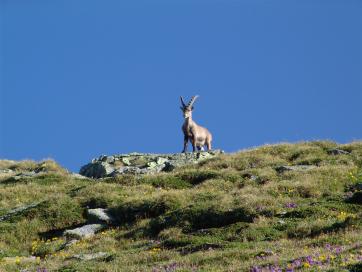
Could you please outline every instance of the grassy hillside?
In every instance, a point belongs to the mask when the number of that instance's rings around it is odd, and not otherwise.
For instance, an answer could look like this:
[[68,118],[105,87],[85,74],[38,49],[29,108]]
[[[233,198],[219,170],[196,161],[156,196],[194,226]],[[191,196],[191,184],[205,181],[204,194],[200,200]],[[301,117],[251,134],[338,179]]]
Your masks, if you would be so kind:
[[[0,169],[6,167],[15,171],[32,170],[42,167],[48,172],[34,177],[21,176],[17,179],[4,174],[0,180],[0,218],[14,208],[29,204],[38,205],[0,221],[0,271],[97,271],[319,271],[362,271],[362,142],[340,145],[330,142],[311,142],[306,143],[263,146],[233,154],[225,154],[205,161],[200,164],[181,168],[169,173],[144,176],[126,176],[96,180],[75,178],[51,161],[40,163],[29,162],[17,163],[6,161],[0,162]],[[62,235],[63,230],[84,224],[86,208],[108,208],[120,223],[89,238],[64,247],[65,239]],[[97,252],[110,253],[108,258],[90,261],[77,259],[73,255]],[[30,261],[27,256],[37,256]],[[345,152],[338,152],[332,149],[338,149]]]

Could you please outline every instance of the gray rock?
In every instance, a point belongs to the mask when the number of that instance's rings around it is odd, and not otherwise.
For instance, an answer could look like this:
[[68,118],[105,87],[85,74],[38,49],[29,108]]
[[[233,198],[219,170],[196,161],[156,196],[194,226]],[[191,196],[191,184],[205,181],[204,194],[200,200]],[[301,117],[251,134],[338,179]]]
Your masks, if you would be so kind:
[[125,166],[120,168],[113,173],[113,177],[114,176],[121,174],[145,174],[147,173],[147,169],[143,169],[138,167],[130,166]]
[[94,178],[100,178],[108,176],[111,176],[112,174],[115,170],[113,167],[106,162],[102,162],[96,161],[93,164],[93,162],[86,165],[81,168],[79,174],[87,177]]
[[108,213],[108,210],[101,208],[97,208],[95,209],[88,209],[87,212],[88,223],[95,224],[110,224],[115,223],[115,219]]
[[98,253],[82,254],[76,254],[71,257],[79,260],[87,261],[94,260],[107,260],[111,258],[111,254],[104,252],[96,252]]
[[13,209],[9,211],[4,215],[0,216],[0,222],[3,221],[7,220],[14,216],[18,215],[24,212],[34,208],[40,205],[43,202],[36,202],[38,203],[34,203],[27,205],[18,207]]
[[40,172],[31,171],[29,172],[23,172],[19,173],[15,176],[13,177],[18,180],[18,179],[25,178],[30,178],[38,175]]
[[168,161],[165,163],[165,167],[163,169],[164,172],[170,172],[176,169],[177,168],[181,167],[185,165],[183,161],[178,161],[174,160],[172,161]]
[[113,162],[114,164],[115,160],[114,156],[109,156],[103,155],[99,157],[98,161],[100,161],[112,164]]
[[344,150],[338,149],[331,149],[326,152],[330,155],[345,155],[350,154],[349,152]]
[[[102,155],[97,159],[93,159],[92,162],[82,167],[79,174],[89,177],[96,178],[101,178],[127,174],[149,174],[158,173],[164,171],[171,171],[179,167],[200,162],[206,159],[211,158],[224,152],[220,150],[214,150],[212,151],[206,151],[190,153],[162,154],[151,154],[133,153],[108,156]],[[117,165],[118,160],[122,165]]]
[[260,178],[259,177],[254,175],[250,175],[250,179],[254,181],[258,181]]
[[156,162],[154,162],[158,165],[162,165],[165,164],[168,160],[168,158],[161,157],[157,157],[156,160]]
[[125,166],[130,166],[131,164],[131,163],[128,157],[125,157],[121,158],[121,160]]
[[275,170],[279,173],[283,173],[287,171],[307,171],[316,168],[316,166],[312,165],[296,165],[294,166],[280,166],[275,168]]
[[0,174],[11,174],[15,172],[11,169],[0,169]]
[[98,232],[106,228],[107,226],[103,224],[89,224],[78,228],[70,230],[66,230],[63,235],[67,237],[67,239],[80,239],[92,237],[94,235]]

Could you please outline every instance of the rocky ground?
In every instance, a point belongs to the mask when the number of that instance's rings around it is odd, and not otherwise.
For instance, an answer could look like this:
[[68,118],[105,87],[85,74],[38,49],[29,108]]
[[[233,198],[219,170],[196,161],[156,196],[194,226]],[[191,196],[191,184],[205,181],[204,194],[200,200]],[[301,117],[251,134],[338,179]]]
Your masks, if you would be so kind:
[[183,153],[169,154],[153,154],[135,153],[115,155],[109,156],[103,155],[98,158],[92,160],[92,162],[84,166],[80,170],[80,174],[87,177],[94,178],[114,177],[114,176],[126,174],[152,174],[162,172],[170,172],[179,167],[188,165],[198,163],[206,159],[209,159],[223,153],[220,149],[208,152]]

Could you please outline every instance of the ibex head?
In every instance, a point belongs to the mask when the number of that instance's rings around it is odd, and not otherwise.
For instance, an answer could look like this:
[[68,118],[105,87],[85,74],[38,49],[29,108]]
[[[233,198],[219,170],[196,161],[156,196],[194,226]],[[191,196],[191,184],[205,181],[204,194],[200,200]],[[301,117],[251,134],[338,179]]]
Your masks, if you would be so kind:
[[182,96],[180,97],[182,106],[180,107],[183,112],[183,114],[184,118],[188,118],[192,116],[192,110],[194,109],[193,105],[196,100],[199,96],[197,95],[195,96],[193,96],[188,104],[186,105]]

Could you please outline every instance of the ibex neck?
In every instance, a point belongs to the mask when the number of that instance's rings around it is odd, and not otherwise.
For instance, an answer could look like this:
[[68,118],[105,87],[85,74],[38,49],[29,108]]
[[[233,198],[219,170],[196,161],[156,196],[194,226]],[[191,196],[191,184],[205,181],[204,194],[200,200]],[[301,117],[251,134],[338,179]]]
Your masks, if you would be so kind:
[[185,119],[185,123],[188,124],[192,123],[193,121],[191,115],[190,117],[186,117]]

